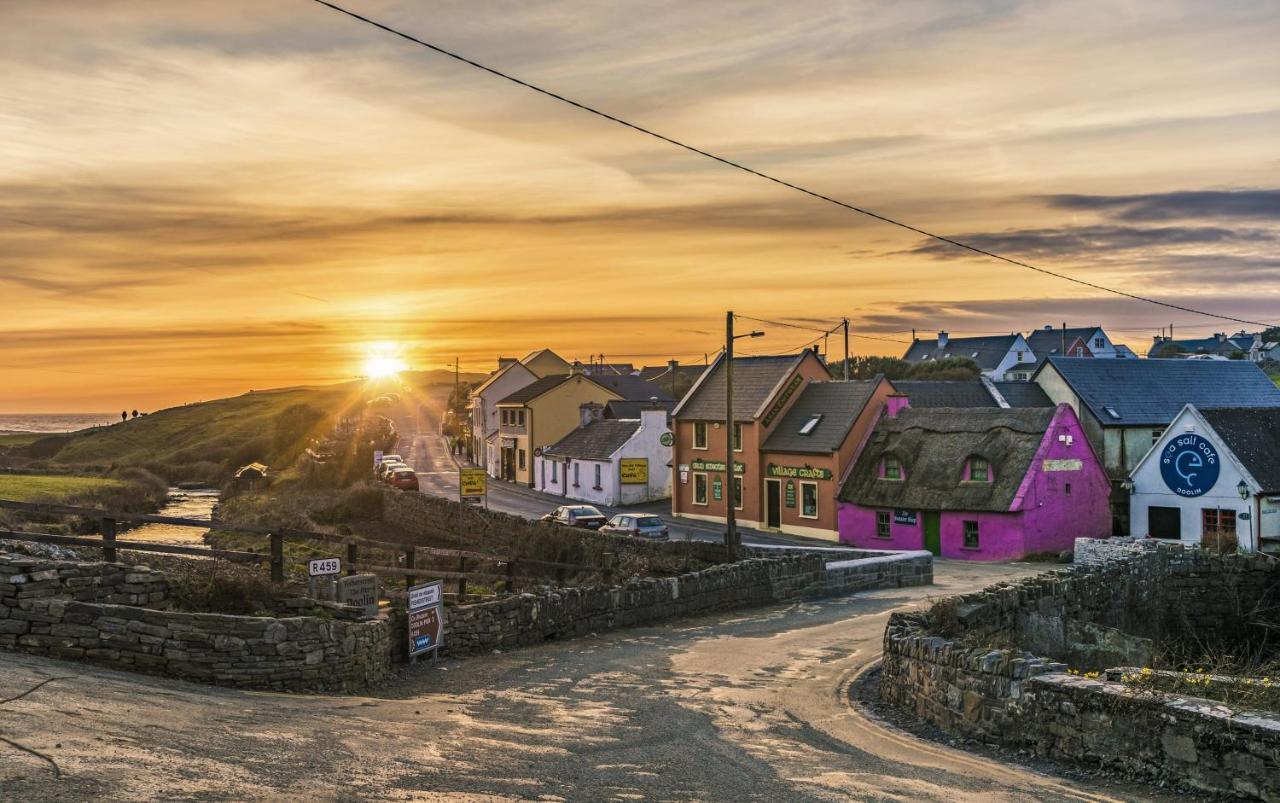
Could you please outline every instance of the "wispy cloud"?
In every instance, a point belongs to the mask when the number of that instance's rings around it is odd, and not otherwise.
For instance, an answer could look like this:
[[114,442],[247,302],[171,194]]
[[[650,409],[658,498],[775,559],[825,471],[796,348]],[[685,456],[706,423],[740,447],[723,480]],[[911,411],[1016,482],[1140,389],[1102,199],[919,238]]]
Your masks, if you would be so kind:
[[1113,218],[1128,221],[1160,221],[1193,219],[1260,220],[1280,221],[1280,189],[1249,189],[1245,190],[1204,190],[1128,195],[1090,195],[1066,194],[1047,196],[1046,200],[1052,208],[1076,211],[1102,212]]

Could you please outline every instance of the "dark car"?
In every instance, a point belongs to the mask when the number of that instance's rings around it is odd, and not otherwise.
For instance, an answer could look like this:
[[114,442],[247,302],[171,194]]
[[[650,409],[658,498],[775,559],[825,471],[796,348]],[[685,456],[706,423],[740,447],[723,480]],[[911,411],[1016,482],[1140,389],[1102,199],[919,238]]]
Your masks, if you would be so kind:
[[420,490],[418,477],[414,470],[408,467],[396,469],[387,477],[387,483],[393,487],[402,490],[409,490],[416,491]]
[[667,524],[657,516],[646,514],[617,514],[599,531],[615,534],[628,535],[653,540],[665,541],[669,539],[669,530]]
[[560,506],[554,511],[544,516],[541,521],[598,531],[606,522],[606,517],[595,507],[587,505]]

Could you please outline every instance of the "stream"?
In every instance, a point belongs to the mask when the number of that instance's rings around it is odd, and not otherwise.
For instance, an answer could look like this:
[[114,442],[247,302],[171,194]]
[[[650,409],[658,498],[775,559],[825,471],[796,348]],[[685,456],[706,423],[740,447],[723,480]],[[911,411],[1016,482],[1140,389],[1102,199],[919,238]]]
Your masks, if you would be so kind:
[[[211,519],[212,511],[218,500],[219,492],[216,488],[187,489],[170,487],[165,505],[155,515],[207,520]],[[196,527],[187,527],[156,523],[145,523],[120,536],[124,540],[141,541],[204,547],[203,537],[206,531]]]

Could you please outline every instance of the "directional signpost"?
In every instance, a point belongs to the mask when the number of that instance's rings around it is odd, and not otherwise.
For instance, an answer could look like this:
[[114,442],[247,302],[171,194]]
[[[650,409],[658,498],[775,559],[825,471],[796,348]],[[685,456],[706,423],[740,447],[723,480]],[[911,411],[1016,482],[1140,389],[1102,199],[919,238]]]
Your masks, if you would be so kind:
[[437,658],[443,635],[443,581],[439,580],[409,588],[407,612],[408,624],[408,644],[411,663],[415,663],[418,655],[428,652],[432,652],[433,661]]

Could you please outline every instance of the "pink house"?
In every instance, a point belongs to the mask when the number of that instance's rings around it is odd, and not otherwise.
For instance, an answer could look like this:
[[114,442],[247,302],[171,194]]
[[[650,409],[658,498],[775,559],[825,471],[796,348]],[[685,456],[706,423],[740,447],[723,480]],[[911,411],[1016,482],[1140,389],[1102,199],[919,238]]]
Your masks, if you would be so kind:
[[839,540],[857,547],[885,549],[926,549],[942,557],[969,560],[1014,560],[1031,554],[1072,549],[1075,537],[1105,537],[1110,534],[1109,481],[1070,406],[1063,404],[1053,408],[944,408],[914,409],[900,396],[901,402],[889,405],[841,487],[838,517]]

